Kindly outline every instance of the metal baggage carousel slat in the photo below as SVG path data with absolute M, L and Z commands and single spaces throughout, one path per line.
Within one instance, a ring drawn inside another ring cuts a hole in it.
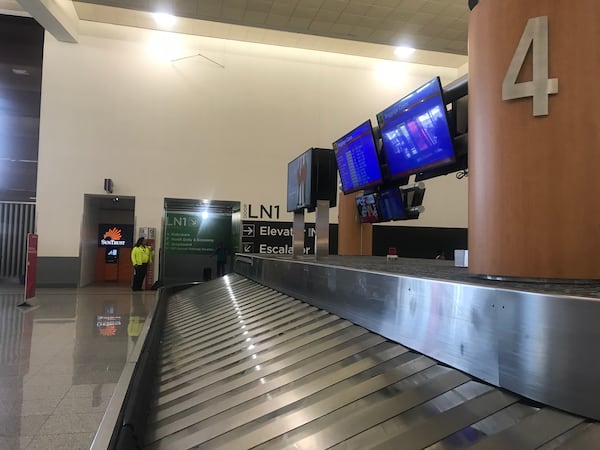
M 201 314 L 207 322 L 219 316 L 225 311 L 232 311 L 229 305 L 223 303 L 223 300 L 229 300 L 231 296 L 227 292 L 223 292 L 210 298 L 203 298 L 203 303 L 199 305 L 187 299 L 185 307 L 178 308 L 176 311 L 170 310 L 169 315 L 170 322 L 166 328 L 164 336 L 167 343 L 173 335 L 177 333 L 179 329 L 187 325 L 196 323 L 194 317 L 189 313 Z M 258 286 L 254 286 L 237 293 L 237 300 L 239 305 L 244 306 L 249 302 L 257 308 L 260 304 L 260 300 L 272 298 L 276 296 L 285 296 L 285 295 L 270 289 L 266 290 Z M 179 300 L 174 297 L 173 301 Z
M 224 305 L 221 300 L 230 297 L 227 291 L 221 290 L 214 290 L 210 295 L 204 294 L 202 304 L 198 305 L 196 296 L 185 296 L 180 293 L 176 294 L 172 297 L 172 301 L 178 303 L 173 305 L 169 310 L 169 316 L 172 320 L 165 328 L 165 336 L 169 335 L 171 329 L 174 329 L 187 320 L 187 314 L 191 311 L 200 311 L 208 317 L 215 311 L 225 309 L 227 305 Z M 265 296 L 273 294 L 282 295 L 276 291 L 269 289 L 265 290 L 264 287 L 245 282 L 243 289 L 239 285 L 236 289 L 236 295 L 240 302 L 245 299 L 258 297 L 254 294 L 258 292 Z M 202 294 L 198 289 L 198 294 Z
M 339 319 L 320 310 L 312 309 L 306 314 L 299 315 L 292 323 L 289 317 L 280 321 L 284 324 L 276 329 L 271 328 L 276 325 L 262 327 L 255 329 L 254 334 L 257 347 L 268 345 L 275 345 L 280 342 L 293 338 L 304 332 L 308 332 Z M 212 345 L 202 350 L 198 349 L 194 352 L 187 354 L 181 354 L 176 366 L 166 368 L 164 366 L 160 376 L 170 375 L 175 372 L 181 367 L 189 368 L 189 365 L 196 364 L 203 364 L 212 359 L 227 355 L 245 349 L 247 346 L 244 336 L 237 336 L 239 338 L 230 340 L 224 341 L 217 345 Z
M 330 366 L 306 376 L 295 382 L 289 382 L 278 388 L 272 387 L 272 382 L 264 380 L 263 389 L 264 394 L 244 402 L 239 402 L 224 410 L 219 403 L 210 408 L 204 408 L 201 412 L 188 415 L 184 420 L 180 420 L 177 427 L 186 430 L 182 435 L 186 435 L 196 430 L 211 428 L 209 432 L 212 437 L 225 433 L 232 425 L 240 426 L 272 412 L 298 402 L 320 392 L 335 390 L 336 384 L 358 374 L 375 370 L 379 371 L 403 358 L 399 356 L 378 364 L 376 360 L 368 360 L 365 356 L 366 363 Z M 363 348 L 374 345 L 378 346 L 380 341 L 370 338 L 364 340 Z M 207 435 L 202 431 L 194 439 L 199 439 Z M 356 346 L 352 346 L 353 350 L 357 350 Z M 284 374 L 282 382 L 287 378 Z
M 414 408 L 393 417 L 332 447 L 336 449 L 352 449 L 361 450 L 385 443 L 408 431 L 413 427 L 418 427 L 435 417 L 472 399 L 477 398 L 494 390 L 494 388 L 474 381 L 469 381 Z
M 205 317 L 201 311 L 191 311 L 187 313 L 188 318 L 191 322 L 191 325 L 183 326 L 178 327 L 177 334 L 172 334 L 171 339 L 165 339 L 165 349 L 174 344 L 196 337 L 210 337 L 211 333 L 222 332 L 225 327 L 236 327 L 239 321 L 240 311 L 238 306 L 235 311 L 229 308 L 214 312 L 214 316 L 209 317 Z M 273 293 L 253 303 L 250 308 L 244 310 L 246 316 L 246 320 L 254 319 L 259 314 L 269 310 L 270 306 L 279 304 L 280 300 L 288 297 L 281 294 Z M 248 305 L 238 304 L 243 308 Z M 200 318 L 202 319 L 199 323 Z
M 456 430 L 461 429 L 510 405 L 518 400 L 517 398 L 506 394 L 495 389 L 480 396 L 462 403 L 451 409 L 436 415 L 420 424 L 415 424 L 408 430 L 389 439 L 371 448 L 379 450 L 396 449 L 400 442 L 406 449 L 419 449 L 424 448 L 439 441 Z
M 493 436 L 487 437 L 480 442 L 471 447 L 474 450 L 498 450 L 510 448 L 521 449 L 534 449 L 539 447 L 583 422 L 582 418 L 570 415 L 549 408 L 545 408 L 525 418 L 513 426 Z
M 157 417 L 161 425 L 185 418 L 190 415 L 201 411 L 202 415 L 197 420 L 202 420 L 215 414 L 245 403 L 245 408 L 249 407 L 249 400 L 257 402 L 265 401 L 260 397 L 266 394 L 272 399 L 284 392 L 287 394 L 300 387 L 306 391 L 308 385 L 313 384 L 313 390 L 319 390 L 341 378 L 348 377 L 384 363 L 408 352 L 402 346 L 391 346 L 386 342 L 374 345 L 367 339 L 350 345 L 343 345 L 334 350 L 312 358 L 305 362 L 289 369 L 278 372 L 267 380 L 262 379 L 257 382 L 251 383 L 209 400 L 199 403 L 195 397 L 188 402 L 177 403 L 173 408 L 158 412 Z
M 433 367 L 434 362 L 423 356 L 406 361 L 403 357 L 399 367 L 390 374 L 384 368 L 378 367 L 360 373 L 315 393 L 310 390 L 306 392 L 294 392 L 290 395 L 283 395 L 278 397 L 268 396 L 268 401 L 263 401 L 247 410 L 243 406 L 241 413 L 236 415 L 232 410 L 216 418 L 188 428 L 178 435 L 173 435 L 163 441 L 166 445 L 163 449 L 171 446 L 187 448 L 205 444 L 209 448 L 221 447 L 240 448 L 256 446 L 265 441 L 268 437 L 272 438 L 336 410 L 350 403 L 411 375 Z M 205 442 L 213 439 L 213 442 Z
M 173 387 L 167 392 L 159 386 L 159 399 L 158 404 L 162 405 L 179 398 L 186 394 L 208 387 L 216 383 L 245 382 L 248 377 L 255 379 L 272 373 L 294 364 L 299 360 L 302 360 L 335 346 L 348 341 L 352 338 L 366 334 L 366 330 L 344 321 L 339 321 L 327 328 L 316 333 L 298 339 L 293 346 L 275 350 L 267 355 L 261 355 L 260 361 L 256 361 L 252 356 L 253 347 L 251 343 L 247 348 L 248 358 L 239 365 L 234 365 L 226 370 L 212 371 L 199 379 L 191 380 L 183 386 Z M 278 353 L 280 357 L 267 363 L 270 357 L 277 356 Z
M 322 337 L 330 334 L 332 327 L 310 333 L 306 333 L 294 340 L 281 342 L 275 347 L 256 346 L 251 338 L 247 338 L 246 347 L 232 356 L 218 359 L 206 364 L 191 372 L 186 373 L 180 376 L 175 380 L 163 383 L 161 392 L 165 392 L 185 383 L 198 380 L 205 375 L 217 372 L 219 378 L 230 376 L 240 371 L 247 370 L 260 364 L 265 364 L 282 357 L 288 353 L 301 347 L 312 343 Z M 355 329 L 350 329 L 347 333 L 357 333 L 360 331 Z M 328 345 L 325 341 L 322 345 Z M 340 326 L 346 325 L 342 322 Z
M 263 449 L 298 448 L 328 448 L 345 440 L 402 412 L 407 410 L 468 381 L 468 377 L 459 372 L 436 365 L 388 387 L 383 387 L 363 397 L 357 398 L 340 408 L 317 417 L 306 425 L 294 428 L 284 435 L 257 447 Z M 234 448 L 228 444 L 222 448 Z
M 535 407 L 520 403 L 516 403 L 495 413 L 459 430 L 436 443 L 428 447 L 428 450 L 444 450 L 464 448 L 472 445 L 486 438 L 486 436 L 493 436 L 511 427 L 528 416 L 535 414 L 539 409 Z
M 318 449 L 333 448 L 338 450 L 391 449 L 519 449 L 596 448 L 600 438 L 600 427 L 581 418 L 525 401 L 518 396 L 473 379 L 469 376 L 332 314 L 238 275 L 231 275 L 222 279 L 173 293 L 167 305 L 167 319 L 154 378 L 155 387 L 143 443 L 144 449 Z
M 169 342 L 165 342 L 165 351 L 174 345 L 182 349 L 180 345 L 184 341 L 186 344 L 183 349 L 196 343 L 205 341 L 219 336 L 231 330 L 235 330 L 239 329 L 240 318 L 243 313 L 244 321 L 251 322 L 259 320 L 266 314 L 273 314 L 293 305 L 297 307 L 303 305 L 297 301 L 290 301 L 291 304 L 282 305 L 282 301 L 286 300 L 289 298 L 280 294 L 272 294 L 261 301 L 248 307 L 242 305 L 227 314 L 220 312 L 220 316 L 212 320 L 205 320 L 200 311 L 193 314 L 197 323 L 193 329 L 186 330 L 178 334 L 176 338 Z
M 342 345 L 331 349 L 304 360 L 301 360 L 297 363 L 290 366 L 286 369 L 280 370 L 274 374 L 274 376 L 283 373 L 287 373 L 294 374 L 293 369 L 300 365 L 300 369 L 306 370 L 305 367 L 318 367 L 312 361 L 316 360 L 321 361 L 322 359 L 324 363 L 331 364 L 336 361 L 341 357 L 348 356 L 349 349 L 353 350 L 355 353 L 364 349 L 367 343 L 378 342 L 382 340 L 376 336 L 376 338 L 362 339 L 353 344 L 353 340 L 349 340 Z M 189 394 L 189 397 L 195 399 L 195 401 L 200 401 L 200 397 L 204 396 L 206 400 L 205 393 L 211 389 L 209 388 Z M 230 391 L 230 392 L 237 388 L 231 383 L 226 383 Z M 180 399 L 177 403 L 176 407 L 181 408 L 184 400 Z M 239 383 L 242 379 L 236 379 L 234 383 Z M 325 360 L 322 355 L 327 354 L 327 359 Z M 162 413 L 163 408 L 158 408 Z M 288 381 L 290 376 L 293 376 L 288 374 Z M 160 411 L 158 416 L 161 416 Z
M 244 316 L 247 319 L 241 319 L 239 315 L 225 323 L 207 330 L 203 333 L 196 333 L 192 336 L 182 336 L 179 341 L 169 346 L 164 346 L 163 353 L 167 356 L 169 365 L 173 359 L 177 364 L 181 364 L 181 358 L 200 348 L 213 348 L 214 344 L 226 342 L 223 340 L 228 336 L 241 340 L 243 335 L 239 332 L 240 328 L 248 329 L 248 327 L 253 328 L 258 327 L 254 322 L 270 314 L 267 312 L 256 312 L 255 314 Z M 308 305 L 304 305 L 298 302 L 293 302 L 287 307 L 303 307 L 307 309 Z M 265 309 L 272 308 L 272 305 L 266 305 Z M 168 367 L 166 363 L 163 367 Z M 267 324 L 262 323 L 263 327 Z M 280 311 L 278 308 L 275 312 Z M 284 311 L 286 306 L 283 306 Z
M 274 303 L 273 298 L 290 298 L 283 294 L 273 291 L 266 292 L 256 289 L 249 293 L 243 296 L 239 296 L 235 304 L 236 308 L 231 308 L 230 304 L 222 304 L 230 298 L 226 295 L 212 300 L 204 300 L 203 305 L 190 305 L 177 317 L 168 316 L 177 322 L 177 327 L 173 326 L 172 330 L 177 330 L 186 324 L 190 324 L 202 330 L 209 327 L 212 323 L 221 319 L 226 315 L 230 317 L 235 317 L 237 313 L 236 309 L 242 308 L 259 309 L 269 303 Z M 202 327 L 197 321 L 198 316 L 202 317 Z M 166 338 L 166 343 L 170 340 Z
M 600 426 L 596 423 L 584 423 L 561 436 L 550 442 L 545 446 L 540 447 L 540 450 L 548 450 L 552 449 L 565 450 L 571 449 L 584 450 L 598 450 L 598 442 L 600 442 Z
M 286 312 L 286 316 L 281 319 L 280 314 L 268 317 L 273 322 L 269 322 L 263 327 L 246 326 L 240 336 L 239 327 L 232 339 L 235 343 L 218 352 L 212 352 L 203 358 L 188 357 L 180 362 L 180 367 L 160 376 L 161 383 L 165 383 L 172 379 L 178 378 L 193 370 L 197 370 L 197 375 L 201 374 L 201 366 L 207 371 L 210 364 L 216 364 L 225 365 L 242 352 L 248 344 L 250 338 L 254 346 L 254 355 L 264 351 L 273 345 L 281 344 L 295 336 L 284 335 L 281 339 L 276 340 L 277 335 L 281 335 L 293 327 L 298 328 L 318 315 L 318 309 L 305 305 L 299 310 L 294 308 Z M 199 350 L 209 349 L 213 350 L 215 346 L 200 346 Z M 306 330 L 311 328 L 310 322 L 305 326 Z M 296 334 L 302 333 L 302 329 L 296 330 Z M 312 327 L 319 326 L 318 320 Z M 320 319 L 326 322 L 325 318 Z

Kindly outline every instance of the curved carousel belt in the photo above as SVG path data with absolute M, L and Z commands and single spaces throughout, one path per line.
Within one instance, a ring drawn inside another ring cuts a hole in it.
M 178 292 L 170 298 L 155 389 L 144 448 L 157 449 L 217 448 L 222 449 L 326 449 L 450 449 L 461 448 L 484 449 L 597 449 L 600 442 L 600 429 L 595 422 L 534 403 L 479 381 L 336 316 L 238 275 L 230 276 Z

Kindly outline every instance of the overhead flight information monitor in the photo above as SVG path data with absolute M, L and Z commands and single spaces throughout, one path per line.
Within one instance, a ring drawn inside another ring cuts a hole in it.
M 436 77 L 416 90 L 387 108 L 377 115 L 378 122 L 382 137 L 383 149 L 388 165 L 390 178 L 394 179 L 450 164 L 455 162 L 455 153 L 448 125 L 446 108 L 443 100 L 440 79 Z
M 344 136 L 333 143 L 333 148 L 335 153 L 342 186 L 342 191 L 346 194 L 383 183 L 382 182 L 382 175 L 372 128 L 371 121 L 367 120 L 356 128 L 348 133 Z

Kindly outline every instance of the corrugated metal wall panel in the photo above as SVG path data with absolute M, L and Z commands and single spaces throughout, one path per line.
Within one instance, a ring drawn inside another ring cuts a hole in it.
M 0 278 L 17 278 L 24 274 L 26 261 L 26 234 L 35 232 L 35 204 L 31 203 L 12 203 L 0 202 Z

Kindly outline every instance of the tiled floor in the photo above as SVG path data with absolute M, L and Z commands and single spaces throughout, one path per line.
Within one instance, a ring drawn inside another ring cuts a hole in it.
M 0 450 L 23 449 L 88 449 L 96 432 L 127 358 L 136 342 L 144 319 L 154 306 L 155 295 L 153 291 L 132 293 L 128 286 L 97 286 L 78 289 L 38 289 L 36 297 L 29 302 L 34 306 L 28 308 L 16 307 L 23 299 L 23 286 L 0 281 Z

